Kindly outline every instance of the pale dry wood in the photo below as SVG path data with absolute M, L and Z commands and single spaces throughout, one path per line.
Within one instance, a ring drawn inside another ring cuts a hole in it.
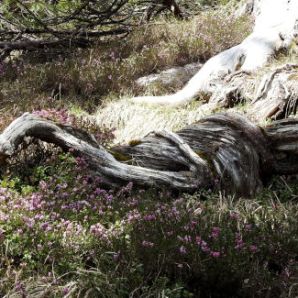
M 285 64 L 285 65 L 274 68 L 270 73 L 263 76 L 259 85 L 256 84 L 256 93 L 248 106 L 248 116 L 256 121 L 262 121 L 266 119 L 271 119 L 275 120 L 285 118 L 292 114 L 296 114 L 297 107 L 298 91 L 297 79 L 298 75 L 298 64 Z M 250 102 L 250 100 L 246 100 L 246 102 Z
M 262 0 L 258 1 L 249 1 L 250 11 L 255 15 L 255 24 L 253 32 L 240 44 L 222 52 L 210 59 L 205 64 L 191 80 L 187 83 L 185 87 L 174 94 L 162 96 L 149 96 L 133 98 L 133 101 L 140 103 L 146 103 L 171 106 L 176 106 L 185 104 L 200 96 L 201 93 L 209 93 L 211 99 L 213 94 L 216 94 L 225 87 L 224 80 L 227 77 L 238 71 L 251 73 L 267 64 L 273 56 L 281 50 L 289 48 L 293 41 L 297 41 L 298 27 L 298 1 L 294 0 Z
M 93 172 L 101 175 L 106 183 L 112 185 L 118 185 L 124 182 L 131 181 L 139 185 L 143 185 L 155 187 L 168 186 L 182 190 L 193 190 L 201 186 L 205 186 L 207 182 L 205 177 L 198 177 L 189 171 L 179 172 L 171 172 L 166 169 L 163 171 L 124 164 L 118 161 L 108 152 L 101 146 L 97 144 L 91 136 L 86 133 L 67 126 L 62 126 L 58 125 L 53 122 L 43 119 L 27 113 L 17 119 L 8 126 L 0 136 L 0 158 L 2 161 L 6 157 L 12 156 L 16 151 L 18 146 L 22 143 L 25 137 L 34 137 L 46 142 L 56 144 L 64 149 L 68 149 L 72 148 L 76 154 L 83 154 L 89 161 L 90 167 Z
M 155 135 L 166 139 L 175 144 L 182 154 L 187 160 L 189 164 L 190 170 L 199 172 L 197 173 L 202 175 L 207 173 L 205 171 L 205 173 L 201 171 L 202 167 L 203 169 L 207 167 L 207 163 L 204 159 L 200 158 L 198 154 L 196 154 L 184 140 L 176 134 L 172 132 L 165 130 L 159 132 L 155 132 Z
M 272 83 L 277 74 L 294 69 L 298 69 L 298 65 L 296 64 L 287 64 L 285 65 L 284 65 L 275 69 L 269 74 L 264 77 L 257 91 L 257 94 L 255 98 L 252 102 L 253 104 L 267 95 L 269 90 L 272 85 Z
M 150 134 L 141 140 L 130 145 L 115 147 L 109 152 L 95 141 L 93 137 L 85 132 L 68 126 L 63 126 L 27 113 L 12 122 L 3 132 L 0 136 L 0 159 L 2 163 L 8 158 L 16 154 L 19 145 L 28 137 L 55 144 L 66 150 L 72 149 L 71 152 L 75 155 L 85 156 L 91 172 L 95 175 L 100 175 L 105 183 L 111 186 L 123 185 L 128 182 L 144 187 L 161 188 L 165 187 L 181 191 L 193 191 L 203 188 L 220 188 L 230 193 L 245 196 L 251 196 L 263 186 L 262 180 L 269 178 L 273 174 L 289 174 L 298 173 L 298 120 L 289 119 L 276 122 L 263 130 L 238 114 L 216 114 L 208 117 L 176 133 L 168 132 L 158 132 Z M 129 163 L 116 160 L 117 156 L 128 157 Z

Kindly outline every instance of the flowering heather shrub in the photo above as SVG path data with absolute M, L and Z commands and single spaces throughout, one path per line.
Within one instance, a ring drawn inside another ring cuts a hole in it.
M 98 127 L 95 120 L 90 117 L 76 116 L 65 109 L 45 109 L 41 110 L 36 110 L 32 113 L 43 118 L 57 122 L 59 124 L 65 125 L 69 125 L 75 128 L 81 129 L 93 135 L 96 139 L 98 143 L 104 146 L 109 146 L 114 137 L 112 130 L 109 130 L 104 127 Z
M 110 190 L 105 188 L 100 177 L 91 176 L 85 159 L 81 157 L 76 158 L 51 146 L 35 143 L 23 147 L 7 169 L 1 168 L 0 189 L 0 297 L 17 297 L 183 297 L 296 297 L 298 293 L 297 237 L 298 233 L 297 183 L 274 181 L 277 185 L 253 200 L 234 200 L 221 195 L 201 191 L 192 195 L 179 195 L 168 192 L 157 193 L 152 190 L 138 190 L 130 183 L 118 189 Z M 119 44 L 100 45 L 90 50 L 79 51 L 77 55 L 42 64 L 24 63 L 0 66 L 0 101 L 12 104 L 11 113 L 0 119 L 0 128 L 5 127 L 10 119 L 24 110 L 34 110 L 37 115 L 67 125 L 71 125 L 94 133 L 101 144 L 108 145 L 112 136 L 111 131 L 99 130 L 93 122 L 73 115 L 63 108 L 66 104 L 61 98 L 88 98 L 87 105 L 96 106 L 101 96 L 114 91 L 117 96 L 132 86 L 132 92 L 137 92 L 132 83 L 138 77 L 170 66 L 205 60 L 216 53 L 241 41 L 250 29 L 247 20 L 227 20 L 224 16 L 207 14 L 193 20 L 152 25 L 137 31 Z M 16 98 L 19 105 L 13 105 Z
M 42 63 L 25 60 L 21 67 L 16 68 L 13 63 L 7 70 L 3 80 L 0 84 L 2 90 L 7 90 L 4 97 L 17 98 L 25 98 L 36 99 L 36 104 L 40 106 L 40 98 L 55 98 L 54 102 L 47 104 L 53 106 L 61 104 L 58 100 L 68 98 L 73 102 L 81 98 L 80 104 L 87 108 L 97 107 L 102 96 L 112 95 L 116 97 L 124 93 L 135 93 L 139 91 L 134 85 L 134 81 L 139 77 L 169 67 L 200 61 L 204 61 L 221 51 L 237 44 L 249 33 L 250 25 L 248 19 L 233 19 L 220 12 L 204 13 L 186 21 L 166 21 L 162 20 L 156 24 L 150 24 L 135 31 L 124 40 L 111 42 L 107 44 L 102 43 L 91 49 L 77 52 L 66 57 L 59 57 L 51 62 Z
M 0 278 L 0 290 L 1 296 L 7 293 L 18 293 L 29 297 L 38 290 L 48 297 L 54 296 L 73 295 L 92 297 L 126 297 L 133 292 L 136 297 L 156 297 L 165 293 L 171 297 L 230 297 L 235 296 L 260 297 L 287 292 L 297 276 L 297 240 L 298 228 L 296 222 L 298 212 L 297 205 L 273 200 L 273 194 L 265 194 L 262 201 L 257 199 L 252 202 L 241 200 L 237 203 L 210 193 L 177 196 L 167 192 L 158 193 L 134 189 L 131 183 L 114 191 L 105 189 L 99 177 L 90 176 L 84 158 L 74 158 L 66 153 L 54 157 L 45 164 L 38 185 L 23 185 L 24 193 L 9 180 L 2 180 L 0 191 L 0 248 L 2 252 Z M 199 200 L 205 197 L 209 200 Z

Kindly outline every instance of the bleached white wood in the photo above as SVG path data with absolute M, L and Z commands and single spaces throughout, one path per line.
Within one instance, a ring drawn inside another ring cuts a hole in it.
M 233 72 L 241 70 L 247 72 L 252 72 L 268 63 L 272 56 L 283 48 L 288 48 L 297 37 L 298 31 L 298 0 L 255 0 L 253 3 L 253 12 L 255 16 L 255 24 L 253 32 L 240 44 L 222 52 L 207 61 L 198 73 L 186 84 L 184 88 L 174 94 L 162 96 L 148 96 L 136 97 L 132 99 L 135 102 L 174 106 L 185 104 L 191 101 L 197 97 L 202 93 L 208 93 L 212 94 L 217 88 L 217 82 Z

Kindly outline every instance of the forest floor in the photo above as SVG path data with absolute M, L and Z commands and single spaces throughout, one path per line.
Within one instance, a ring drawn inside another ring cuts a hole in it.
M 0 173 L 0 297 L 228 297 L 298 297 L 298 181 L 296 176 L 277 177 L 264 182 L 264 189 L 253 198 L 239 198 L 205 189 L 193 194 L 176 194 L 166 191 L 144 190 L 136 189 L 131 183 L 121 189 L 107 190 L 101 185 L 100 177 L 89 177 L 84 158 L 76 159 L 54 147 L 35 142 L 19 149 L 19 153 Z M 223 11 L 204 13 L 186 21 L 162 20 L 136 31 L 125 39 L 101 42 L 91 49 L 60 53 L 49 53 L 45 56 L 31 53 L 21 58 L 15 57 L 0 68 L 0 131 L 15 118 L 25 112 L 31 112 L 56 121 L 77 126 L 96 134 L 106 147 L 138 139 L 153 130 L 169 129 L 176 130 L 200 119 L 211 111 L 201 109 L 202 101 L 198 100 L 184 107 L 170 108 L 134 104 L 128 99 L 139 94 L 161 94 L 178 90 L 182 85 L 164 86 L 157 84 L 141 89 L 135 82 L 137 78 L 169 68 L 199 61 L 203 63 L 212 56 L 240 42 L 251 31 L 251 21 L 245 17 L 227 20 Z M 279 56 L 271 63 L 297 62 L 297 56 Z M 246 114 L 246 106 L 243 102 L 231 110 Z M 263 68 L 252 79 L 256 80 L 267 68 Z

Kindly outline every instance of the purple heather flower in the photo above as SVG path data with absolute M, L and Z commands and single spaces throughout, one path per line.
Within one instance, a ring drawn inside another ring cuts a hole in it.
M 19 228 L 19 230 L 18 228 L 16 232 L 20 235 L 23 234 L 23 230 Z
M 0 211 L 0 221 L 3 221 L 4 222 L 8 220 L 9 216 L 6 214 Z
M 46 222 L 42 224 L 41 227 L 44 231 L 48 231 L 49 227 L 49 222 Z
M 202 251 L 207 253 L 210 252 L 210 248 L 209 248 L 207 243 L 206 242 L 202 240 L 200 246 L 201 244 L 201 247 Z
M 185 235 L 184 240 L 185 243 L 190 243 L 191 241 L 192 240 L 190 235 Z
M 35 220 L 31 218 L 28 217 L 24 217 L 23 219 L 25 223 L 28 228 L 33 228 L 34 224 L 35 224 Z
M 239 214 L 235 212 L 231 212 L 230 214 L 230 218 L 236 220 L 240 219 L 239 218 Z
M 220 252 L 216 251 L 212 251 L 214 252 L 210 252 L 210 255 L 215 258 L 219 258 L 220 256 Z
M 15 286 L 15 289 L 20 292 L 22 292 L 23 295 L 24 292 L 24 285 L 22 283 L 18 282 L 17 282 Z
M 219 237 L 220 231 L 221 229 L 218 227 L 213 227 L 212 229 L 211 236 L 213 239 L 217 239 Z
M 179 241 L 186 243 L 190 243 L 191 241 L 192 240 L 190 235 L 186 235 L 183 237 L 182 237 L 178 235 L 177 238 Z
M 69 288 L 67 287 L 66 286 L 63 290 L 63 295 L 67 295 L 69 292 Z
M 40 181 L 39 185 L 41 190 L 47 190 L 48 186 L 48 184 L 44 181 L 42 181 L 44 180 Z
M 107 230 L 102 224 L 98 223 L 96 224 L 91 226 L 90 228 L 90 232 L 95 235 L 99 237 L 102 240 L 108 241 L 108 232 Z
M 180 246 L 179 248 L 179 252 L 182 254 L 186 254 L 187 252 L 186 248 L 184 246 Z
M 257 252 L 258 249 L 256 245 L 250 245 L 249 248 L 250 252 L 254 253 Z
M 240 250 L 243 248 L 244 244 L 244 242 L 240 233 L 236 233 L 236 238 L 235 242 L 236 244 L 235 249 Z
M 144 218 L 145 221 L 154 221 L 156 218 L 157 217 L 153 214 L 147 214 L 149 215 L 145 215 Z

